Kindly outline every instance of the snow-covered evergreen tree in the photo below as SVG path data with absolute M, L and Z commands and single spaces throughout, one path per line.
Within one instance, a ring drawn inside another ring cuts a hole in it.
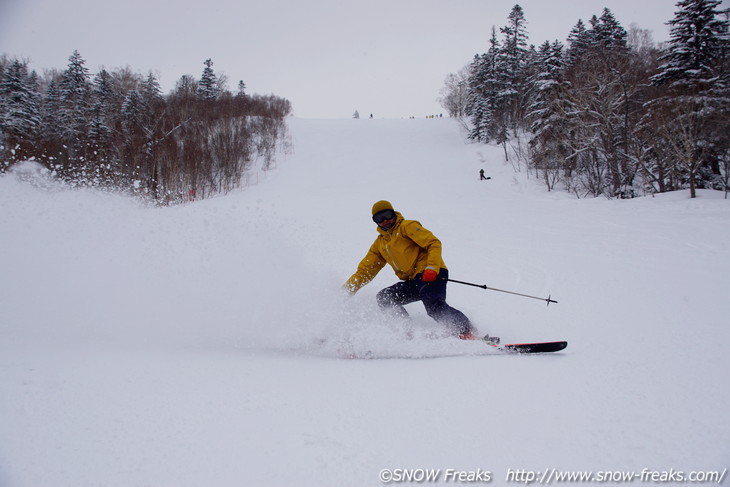
M 591 39 L 593 45 L 599 48 L 611 51 L 626 49 L 627 45 L 627 33 L 608 8 L 604 8 L 602 15 L 598 18 L 598 22 L 593 25 L 593 32 Z
M 150 72 L 142 85 L 142 94 L 145 99 L 149 104 L 154 103 L 162 101 L 162 91 L 159 83 L 155 75 Z
M 496 104 L 506 109 L 502 122 L 504 126 L 499 132 L 510 130 L 514 132 L 524 117 L 525 109 L 525 92 L 527 88 L 528 60 L 528 36 L 526 28 L 526 21 L 523 9 L 519 5 L 515 5 L 508 16 L 508 24 L 499 30 L 503 35 L 502 46 L 498 60 L 498 72 L 502 78 L 502 88 L 498 94 Z
M 534 136 L 538 136 L 548 127 L 556 107 L 553 104 L 558 97 L 561 87 L 564 68 L 563 45 L 558 41 L 551 42 L 545 41 L 540 47 L 538 52 L 539 60 L 539 71 L 531 81 L 535 94 L 528 115 L 530 122 L 530 129 Z
M 69 60 L 68 68 L 63 72 L 58 88 L 60 103 L 59 120 L 61 132 L 67 146 L 72 152 L 80 150 L 81 137 L 85 135 L 87 130 L 87 118 L 90 111 L 90 100 L 91 86 L 89 80 L 89 73 L 84 61 L 78 51 L 74 51 Z
M 198 83 L 198 96 L 204 99 L 209 100 L 215 99 L 220 95 L 217 82 L 217 77 L 212 68 L 213 62 L 211 59 L 207 59 L 204 63 L 205 67 Z
M 41 117 L 43 129 L 42 137 L 44 140 L 44 145 L 60 143 L 62 138 L 61 121 L 60 113 L 62 104 L 59 86 L 60 82 L 60 77 L 58 78 L 53 78 L 49 81 L 43 101 L 41 111 Z M 52 156 L 48 152 L 46 156 Z
M 527 119 L 530 123 L 531 140 L 530 147 L 533 165 L 539 172 L 550 190 L 561 177 L 561 172 L 566 169 L 566 159 L 569 155 L 568 144 L 570 125 L 566 112 L 568 112 L 565 94 L 567 87 L 563 79 L 565 66 L 562 43 L 545 41 L 538 50 L 539 70 L 531 81 L 534 92 L 533 100 L 529 108 Z
M 721 0 L 681 0 L 677 5 L 680 9 L 668 24 L 672 26 L 669 47 L 660 59 L 662 64 L 659 68 L 659 73 L 651 79 L 657 85 L 667 84 L 673 89 L 687 91 L 706 89 L 718 79 L 718 71 L 726 61 L 728 53 L 728 24 L 727 15 L 728 9 L 720 10 Z
M 40 114 L 37 93 L 34 78 L 28 72 L 27 64 L 15 58 L 7 68 L 0 83 L 0 129 L 7 140 L 23 141 L 32 142 L 36 136 L 40 123 Z
M 591 43 L 591 36 L 590 31 L 586 29 L 585 25 L 580 18 L 571 31 L 568 37 L 569 48 L 567 49 L 566 56 L 566 64 L 569 66 L 573 66 L 577 64 L 590 47 Z
M 148 106 L 143 95 L 136 89 L 132 89 L 127 94 L 122 105 L 122 110 L 124 125 L 128 132 L 133 132 L 140 129 L 145 126 Z
M 466 113 L 470 116 L 471 128 L 469 139 L 479 142 L 489 142 L 489 133 L 493 115 L 493 111 L 491 107 L 493 94 L 488 87 L 490 79 L 494 79 L 489 75 L 487 55 L 485 54 L 481 56 L 476 56 L 471 68 L 472 75 L 470 81 L 470 86 L 467 98 Z
M 672 148 L 678 163 L 682 165 L 687 174 L 692 195 L 697 187 L 716 186 L 722 181 L 720 160 L 727 160 L 730 147 L 727 136 L 730 126 L 727 115 L 730 111 L 730 83 L 727 57 L 730 50 L 728 9 L 720 9 L 721 2 L 717 0 L 682 0 L 676 4 L 680 8 L 669 23 L 672 27 L 668 49 L 661 57 L 659 71 L 651 80 L 657 86 L 664 90 L 664 95 L 648 104 L 647 122 L 655 125 L 665 140 Z
M 109 148 L 112 130 L 110 126 L 111 110 L 111 102 L 113 95 L 111 80 L 111 75 L 103 68 L 94 78 L 92 85 L 92 96 L 93 104 L 91 110 L 91 118 L 88 133 L 90 151 L 96 160 L 105 160 L 105 153 Z
M 167 97 L 162 95 L 159 83 L 153 74 L 143 77 L 126 67 L 109 73 L 103 69 L 91 80 L 79 51 L 74 51 L 64 72 L 48 70 L 40 80 L 35 72 L 28 73 L 27 63 L 0 56 L 0 172 L 21 159 L 35 158 L 52 170 L 55 175 L 75 185 L 108 186 L 134 190 L 162 201 L 178 200 L 193 188 L 200 196 L 239 187 L 245 169 L 258 154 L 270 159 L 285 128 L 284 118 L 291 112 L 290 102 L 272 95 L 262 97 L 245 95 L 242 83 L 236 99 L 225 88 L 225 76 L 216 76 L 212 69 L 212 61 L 207 60 L 202 84 L 189 75 L 181 77 L 175 91 Z M 253 114 L 257 123 L 249 123 Z
M 475 57 L 470 69 L 469 88 L 466 111 L 470 118 L 472 127 L 469 139 L 481 142 L 488 142 L 494 139 L 497 131 L 494 126 L 497 108 L 497 99 L 500 91 L 499 68 L 500 45 L 497 37 L 496 30 L 493 26 L 489 44 L 489 48 L 486 53 Z

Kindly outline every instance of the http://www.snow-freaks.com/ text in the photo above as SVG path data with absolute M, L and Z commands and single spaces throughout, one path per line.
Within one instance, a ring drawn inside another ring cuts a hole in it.
M 548 485 L 566 483 L 665 483 L 688 484 L 722 484 L 726 478 L 728 469 L 712 471 L 653 470 L 648 468 L 637 471 L 606 470 L 593 472 L 585 471 L 564 471 L 554 468 L 549 468 L 540 471 L 509 468 L 502 479 L 505 483 Z M 379 471 L 379 479 L 383 484 L 416 483 L 420 484 L 429 483 L 463 484 L 490 483 L 498 479 L 492 471 L 484 469 L 469 470 L 406 468 L 386 468 Z

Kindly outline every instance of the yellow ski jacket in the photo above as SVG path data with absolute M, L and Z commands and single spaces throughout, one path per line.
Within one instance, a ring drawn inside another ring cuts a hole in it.
M 357 270 L 344 285 L 345 289 L 354 294 L 362 287 L 371 281 L 387 263 L 392 267 L 397 277 L 403 280 L 413 279 L 427 268 L 434 269 L 437 273 L 442 268 L 446 268 L 442 258 L 442 246 L 440 241 L 417 221 L 404 219 L 400 212 L 396 212 L 397 218 L 395 225 L 387 232 L 378 226 L 379 234 L 365 256 L 359 264 Z

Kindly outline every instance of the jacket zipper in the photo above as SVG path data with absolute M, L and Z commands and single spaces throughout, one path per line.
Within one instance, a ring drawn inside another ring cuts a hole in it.
M 385 243 L 385 249 L 391 262 L 393 267 L 397 272 L 404 273 L 404 272 L 397 264 L 391 252 L 389 243 Z M 387 242 L 392 241 L 396 235 L 387 233 L 386 234 L 387 238 Z M 400 226 L 399 223 L 401 222 L 397 222 L 395 226 Z M 396 228 L 391 229 L 395 232 Z

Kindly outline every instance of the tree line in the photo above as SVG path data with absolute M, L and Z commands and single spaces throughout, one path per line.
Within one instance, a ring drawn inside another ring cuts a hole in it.
M 125 68 L 110 70 L 102 69 L 92 77 L 81 56 L 76 50 L 70 57 L 66 69 L 46 71 L 42 76 L 29 69 L 27 61 L 6 56 L 0 57 L 0 172 L 5 172 L 18 161 L 35 160 L 42 164 L 56 176 L 72 184 L 129 191 L 162 204 L 173 203 L 229 191 L 242 185 L 246 173 L 257 160 L 267 170 L 286 135 L 285 117 L 292 113 L 289 100 L 274 96 L 247 95 L 243 81 L 239 82 L 237 92 L 233 93 L 226 88 L 226 77 L 215 73 L 212 60 L 205 60 L 200 79 L 184 74 L 169 94 L 163 95 L 158 81 L 152 73 L 144 76 Z
M 580 19 L 567 37 L 567 46 L 559 41 L 547 41 L 538 47 L 529 46 L 524 9 L 514 5 L 503 28 L 492 28 L 487 52 L 475 56 L 472 62 L 456 74 L 448 74 L 440 102 L 451 116 L 463 119 L 473 141 L 501 144 L 507 159 L 521 167 L 522 161 L 552 189 L 559 187 L 581 196 L 627 197 L 689 188 L 693 198 L 700 187 L 727 191 L 730 168 L 730 76 L 728 22 L 729 9 L 720 9 L 720 0 L 680 0 L 674 18 L 667 23 L 671 26 L 670 41 L 658 47 L 652 42 L 650 32 L 634 26 L 624 29 L 608 8 L 585 23 Z

